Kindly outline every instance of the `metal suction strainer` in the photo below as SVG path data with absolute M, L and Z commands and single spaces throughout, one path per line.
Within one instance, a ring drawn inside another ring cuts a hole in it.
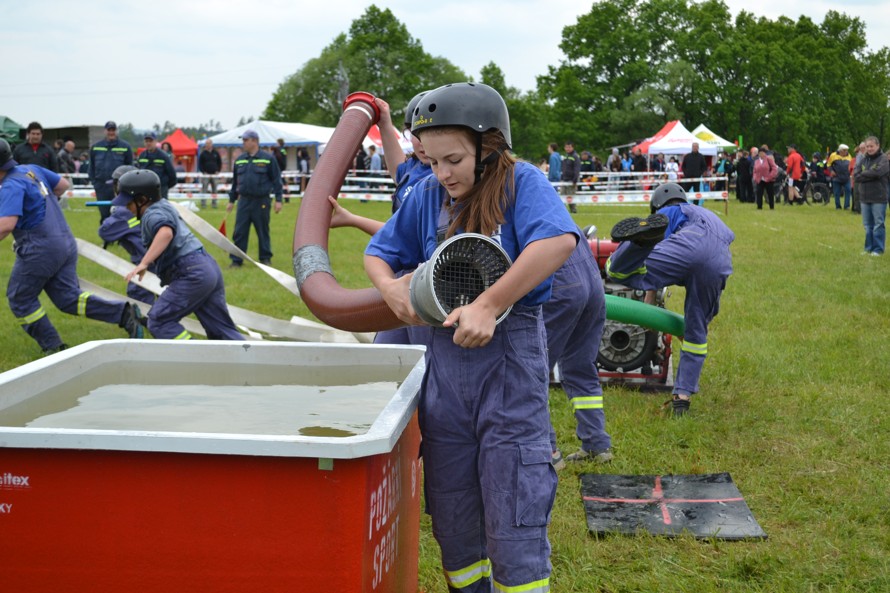
M 430 260 L 421 265 L 413 275 L 410 285 L 411 304 L 421 319 L 430 325 L 441 326 L 448 314 L 456 308 L 470 304 L 483 292 L 490 287 L 507 272 L 512 262 L 501 246 L 490 238 L 475 232 L 456 235 L 445 241 L 437 248 Z M 500 323 L 510 312 L 512 306 L 498 316 L 496 322 Z

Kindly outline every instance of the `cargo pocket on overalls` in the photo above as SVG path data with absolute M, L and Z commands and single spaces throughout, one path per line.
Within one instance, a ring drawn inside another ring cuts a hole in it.
M 552 451 L 549 442 L 519 445 L 520 453 L 520 462 L 517 470 L 515 490 L 516 501 L 514 525 L 522 527 L 538 527 L 547 525 L 555 498 L 557 481 L 551 462 Z

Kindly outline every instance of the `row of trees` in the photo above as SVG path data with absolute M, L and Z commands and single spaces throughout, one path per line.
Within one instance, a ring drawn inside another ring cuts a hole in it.
M 890 48 L 868 51 L 863 21 L 832 10 L 818 24 L 808 16 L 771 20 L 744 12 L 733 18 L 723 0 L 612 0 L 595 3 L 575 24 L 565 28 L 560 46 L 565 58 L 537 79 L 537 88 L 526 93 L 509 86 L 495 61 L 482 68 L 478 81 L 493 86 L 504 96 L 510 110 L 515 152 L 530 159 L 545 155 L 548 142 L 572 139 L 578 147 L 600 150 L 648 137 L 669 120 L 678 119 L 693 127 L 701 122 L 730 139 L 742 135 L 746 145 L 766 143 L 779 146 L 793 142 L 806 151 L 855 142 L 871 133 L 886 138 L 885 123 L 890 125 Z M 364 90 L 387 99 L 398 122 L 407 103 L 418 91 L 472 78 L 442 57 L 430 56 L 390 11 L 371 6 L 342 34 L 279 86 L 261 117 L 268 119 L 334 126 L 340 118 L 342 100 L 350 91 Z

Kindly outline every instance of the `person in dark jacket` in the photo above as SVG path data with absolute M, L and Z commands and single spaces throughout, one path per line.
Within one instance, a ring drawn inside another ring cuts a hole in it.
M 199 172 L 203 175 L 201 179 L 202 186 L 201 193 L 206 194 L 209 190 L 214 195 L 217 193 L 217 176 L 222 169 L 222 162 L 220 154 L 213 146 L 213 141 L 208 138 L 205 142 L 199 155 L 198 162 Z M 214 196 L 211 201 L 213 209 L 217 207 L 217 200 Z M 202 198 L 201 203 L 202 208 L 206 206 L 206 200 Z
M 115 197 L 112 187 L 108 182 L 112 180 L 113 173 L 120 165 L 133 165 L 133 152 L 130 144 L 118 138 L 116 122 L 108 121 L 105 125 L 105 131 L 106 137 L 92 146 L 90 150 L 89 159 L 90 164 L 88 172 L 90 182 L 93 186 L 98 200 L 110 202 Z M 99 206 L 100 216 L 100 223 L 111 214 L 110 206 Z
M 562 161 L 561 170 L 561 181 L 568 183 L 569 185 L 560 186 L 561 191 L 566 197 L 569 207 L 569 211 L 573 213 L 577 212 L 576 206 L 572 200 L 575 195 L 580 176 L 580 159 L 574 148 L 574 144 L 570 141 L 566 141 L 564 147 L 566 154 Z
M 741 151 L 737 152 L 737 158 L 735 163 L 736 177 L 736 196 L 739 201 L 745 203 L 754 202 L 752 179 L 752 163 L 748 156 L 747 151 Z
M 853 175 L 858 194 L 865 233 L 865 241 L 863 254 L 869 254 L 873 256 L 879 256 L 884 254 L 886 237 L 885 224 L 886 213 L 888 202 L 888 177 L 890 177 L 890 164 L 886 155 L 881 151 L 878 139 L 874 136 L 870 136 L 864 142 L 865 152 L 863 157 L 856 167 Z
M 43 141 L 43 129 L 40 123 L 36 122 L 31 122 L 26 129 L 27 137 L 27 142 L 17 145 L 13 153 L 13 157 L 20 165 L 31 164 L 38 165 L 54 172 L 59 172 L 58 160 L 55 151 Z
M 696 191 L 700 191 L 700 181 L 685 181 L 687 179 L 697 179 L 703 177 L 708 168 L 706 159 L 699 151 L 699 143 L 692 143 L 691 152 L 683 156 L 680 168 L 682 172 L 684 180 L 681 184 L 685 192 Z
M 274 208 L 276 214 L 282 210 L 283 193 L 280 170 L 277 161 L 270 153 L 260 150 L 259 137 L 256 131 L 249 129 L 242 134 L 243 151 L 234 163 L 232 184 L 229 195 L 230 201 L 227 207 L 227 212 L 231 212 L 237 201 L 238 205 L 233 241 L 243 252 L 247 251 L 251 224 L 256 230 L 259 247 L 259 261 L 263 264 L 270 264 L 272 255 L 269 227 L 270 220 L 271 194 L 275 195 Z M 243 262 L 242 258 L 232 255 L 230 267 L 240 267 Z
M 157 133 L 153 131 L 149 131 L 144 134 L 144 145 L 145 149 L 139 154 L 135 164 L 140 169 L 145 169 L 154 171 L 158 176 L 160 180 L 160 184 L 161 198 L 166 199 L 169 192 L 178 182 L 176 172 L 169 154 L 165 151 L 158 148 L 157 143 Z

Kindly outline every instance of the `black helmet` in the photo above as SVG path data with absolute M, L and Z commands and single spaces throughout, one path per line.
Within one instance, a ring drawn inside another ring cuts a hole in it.
M 673 183 L 665 183 L 658 186 L 653 192 L 650 202 L 650 207 L 652 214 L 663 208 L 673 203 L 681 202 L 686 203 L 687 201 L 685 191 L 679 184 Z
M 424 91 L 419 93 L 412 98 L 407 105 L 404 118 L 404 127 L 410 130 L 412 125 L 413 113 L 419 102 L 421 98 L 430 91 Z
M 121 176 L 119 180 L 119 189 L 120 193 L 129 195 L 134 198 L 141 195 L 147 197 L 153 202 L 160 200 L 160 180 L 157 174 L 150 170 L 142 170 L 138 169 L 126 173 Z
M 814 152 L 812 156 L 814 160 L 815 159 L 821 159 L 822 156 L 820 152 Z
M 480 134 L 492 130 L 499 130 L 505 139 L 507 148 L 511 148 L 512 144 L 508 109 L 501 95 L 494 88 L 478 83 L 456 83 L 445 85 L 427 93 L 422 97 L 413 111 L 411 132 L 416 135 L 424 129 L 443 126 L 460 126 L 467 127 Z
M 4 139 L 0 138 L 0 170 L 5 170 L 17 164 L 12 157 L 12 151 L 8 142 Z M 13 164 L 5 167 L 4 166 L 11 161 Z
M 130 165 L 121 165 L 114 170 L 112 174 L 112 181 L 118 181 L 124 174 L 128 172 L 137 170 L 137 167 Z

